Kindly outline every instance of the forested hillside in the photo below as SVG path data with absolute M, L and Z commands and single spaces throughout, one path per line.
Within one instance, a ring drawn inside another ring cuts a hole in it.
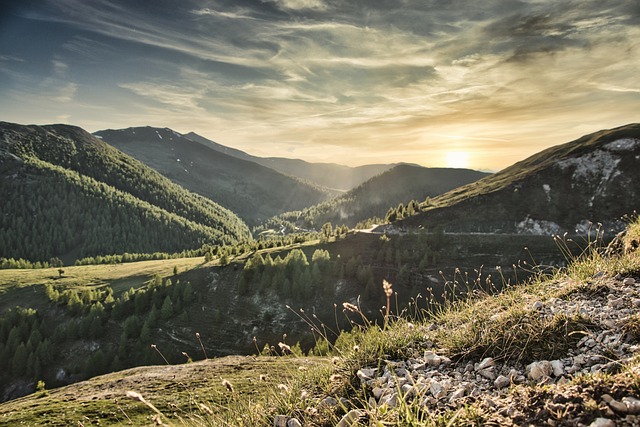
M 0 128 L 0 197 L 4 201 L 0 207 L 0 256 L 44 261 L 56 256 L 68 262 L 87 256 L 129 252 L 179 251 L 198 248 L 204 244 L 231 244 L 250 237 L 247 226 L 231 212 L 205 198 L 185 190 L 139 162 L 76 127 L 60 125 L 38 127 L 1 123 Z
M 358 222 L 374 217 L 384 218 L 391 208 L 396 208 L 399 204 L 408 205 L 411 200 L 423 201 L 428 197 L 436 196 L 455 188 L 478 180 L 488 175 L 487 173 L 464 169 L 431 168 L 409 165 L 399 165 L 371 179 L 354 189 L 334 199 L 297 212 L 289 212 L 282 215 L 278 219 L 295 223 L 298 227 L 309 228 L 318 228 L 327 222 L 337 225 L 355 226 Z
M 167 128 L 137 127 L 119 130 L 107 130 L 95 132 L 101 139 L 144 163 L 185 188 L 209 198 L 231 210 L 253 227 L 268 218 L 286 211 L 301 209 L 328 199 L 335 194 L 317 186 L 250 161 L 236 158 L 187 138 Z

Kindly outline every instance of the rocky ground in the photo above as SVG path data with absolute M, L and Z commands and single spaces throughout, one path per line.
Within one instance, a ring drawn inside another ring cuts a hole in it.
M 366 425 L 376 417 L 376 412 L 405 405 L 419 406 L 432 420 L 445 413 L 477 411 L 488 425 L 609 426 L 640 426 L 640 368 L 638 339 L 640 335 L 640 280 L 619 275 L 612 279 L 597 274 L 594 279 L 584 286 L 563 282 L 552 284 L 555 290 L 572 289 L 567 295 L 524 302 L 530 315 L 545 319 L 560 315 L 580 317 L 588 327 L 583 331 L 573 331 L 583 338 L 551 360 L 534 360 L 528 363 L 489 357 L 474 359 L 462 357 L 451 359 L 446 349 L 437 348 L 432 342 L 422 343 L 422 348 L 432 348 L 415 357 L 399 360 L 382 360 L 378 366 L 362 367 L 356 373 L 362 392 L 356 404 L 346 400 L 339 402 L 330 396 L 320 400 L 319 405 L 343 405 L 346 413 L 337 426 Z M 295 427 L 303 424 L 297 419 L 280 415 L 273 420 L 276 427 Z M 518 360 L 532 360 L 524 353 Z M 497 321 L 502 314 L 493 314 L 491 319 Z M 438 324 L 432 324 L 430 329 L 437 330 Z M 550 288 L 550 296 L 559 294 Z

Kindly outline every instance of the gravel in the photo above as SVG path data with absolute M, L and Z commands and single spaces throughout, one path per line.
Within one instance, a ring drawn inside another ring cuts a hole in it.
M 350 421 L 364 417 L 368 408 L 385 405 L 394 408 L 402 401 L 416 403 L 432 414 L 455 410 L 473 402 L 494 410 L 499 416 L 516 424 L 525 421 L 522 405 L 515 405 L 509 393 L 516 385 L 567 385 L 571 379 L 583 374 L 613 372 L 640 352 L 640 347 L 632 342 L 624 327 L 629 317 L 637 313 L 640 296 L 639 286 L 634 278 L 617 276 L 613 281 L 602 277 L 590 287 L 598 292 L 574 292 L 564 299 L 554 298 L 527 304 L 533 316 L 551 317 L 561 313 L 569 316 L 579 313 L 594 325 L 575 346 L 552 360 L 537 360 L 525 366 L 518 363 L 504 363 L 488 356 L 480 360 L 463 360 L 453 361 L 447 357 L 445 349 L 433 348 L 416 357 L 400 360 L 383 360 L 379 367 L 363 367 L 355 373 L 369 400 L 369 407 L 350 410 L 340 422 L 339 426 L 347 426 Z M 570 414 L 576 404 L 568 394 L 566 403 L 559 397 L 550 410 L 548 402 L 540 406 L 540 420 L 547 416 L 551 425 L 579 425 L 605 427 L 616 425 L 640 425 L 640 400 L 631 394 L 616 400 L 608 394 L 598 395 L 593 403 L 605 417 L 597 417 L 583 414 L 554 421 L 551 413 Z M 555 286 L 562 287 L 567 283 L 559 283 Z

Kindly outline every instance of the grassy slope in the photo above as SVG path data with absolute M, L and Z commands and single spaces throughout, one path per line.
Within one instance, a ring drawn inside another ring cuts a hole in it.
M 164 414 L 163 421 L 180 425 L 179 418 L 186 418 L 206 412 L 199 405 L 218 411 L 225 408 L 229 401 L 235 398 L 250 401 L 283 383 L 298 373 L 300 366 L 304 369 L 320 365 L 326 365 L 326 360 L 318 358 L 286 358 L 231 356 L 181 365 L 140 367 L 98 377 L 91 380 L 11 401 L 0 405 L 0 426 L 25 425 L 38 426 L 99 425 L 134 425 L 139 426 L 156 425 L 152 419 L 154 412 L 143 403 L 126 397 L 127 391 L 136 391 Z M 222 379 L 229 381 L 234 388 L 231 394 L 222 384 Z M 232 419 L 246 414 L 229 415 Z
M 64 272 L 61 277 L 57 268 L 38 269 L 0 270 L 0 313 L 9 308 L 25 304 L 25 301 L 34 302 L 32 295 L 42 296 L 38 291 L 43 285 L 48 284 L 67 289 L 82 289 L 110 285 L 116 294 L 132 288 L 136 289 L 146 284 L 157 274 L 163 277 L 171 276 L 175 266 L 181 273 L 205 266 L 203 257 L 190 258 L 146 261 L 108 265 L 69 266 L 63 268 Z M 41 306 L 48 304 L 46 298 L 42 298 Z
M 498 191 L 505 188 L 515 182 L 536 174 L 541 170 L 563 159 L 591 150 L 594 146 L 624 138 L 640 138 L 640 123 L 610 130 L 605 130 L 590 134 L 569 143 L 549 148 L 484 179 L 456 189 L 431 200 L 430 209 L 445 207 L 453 205 L 467 199 Z

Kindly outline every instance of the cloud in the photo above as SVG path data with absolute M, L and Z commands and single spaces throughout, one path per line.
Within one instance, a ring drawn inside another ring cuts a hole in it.
M 208 8 L 201 8 L 203 9 L 192 10 L 192 14 L 199 16 L 208 16 L 217 18 L 230 19 L 234 20 L 241 19 L 255 20 L 258 18 L 241 13 L 222 11 L 220 11 Z
M 60 60 L 56 59 L 54 59 L 53 61 L 52 59 L 53 74 L 56 75 L 61 76 L 65 75 L 68 69 L 69 68 L 67 64 Z
M 10 55 L 0 55 L 0 62 L 24 62 L 24 60 L 25 59 Z
M 635 88 L 623 87 L 614 85 L 606 84 L 596 84 L 598 85 L 594 85 L 599 89 L 605 91 L 617 92 L 628 93 L 640 93 L 640 88 Z
M 636 69 L 640 68 L 640 11 L 632 3 L 612 0 L 569 0 L 565 2 L 489 0 L 485 1 L 359 0 L 186 0 L 182 2 L 131 2 L 123 0 L 50 0 L 41 7 L 23 8 L 23 17 L 57 24 L 49 27 L 66 28 L 60 45 L 42 61 L 38 72 L 23 80 L 20 76 L 29 65 L 0 58 L 3 75 L 15 84 L 15 93 L 37 93 L 65 103 L 78 102 L 99 106 L 97 99 L 114 106 L 100 112 L 110 127 L 149 123 L 172 127 L 189 126 L 222 142 L 251 150 L 258 135 L 265 153 L 295 144 L 297 154 L 311 156 L 339 154 L 358 162 L 364 151 L 385 153 L 386 158 L 424 151 L 454 141 L 470 151 L 478 147 L 514 154 L 526 146 L 538 147 L 534 140 L 545 133 L 559 136 L 544 137 L 544 145 L 562 141 L 571 132 L 585 132 L 585 116 L 593 126 L 619 125 L 638 109 Z M 494 159 L 485 155 L 486 168 Z M 8 51 L 2 55 L 24 56 Z
M 308 10 L 306 9 L 315 10 L 325 10 L 329 7 L 321 0 L 266 0 L 269 1 L 273 1 L 280 7 L 284 9 L 293 10 Z
M 67 103 L 73 101 L 74 97 L 76 94 L 78 87 L 77 83 L 72 83 L 68 82 L 70 83 L 65 83 L 52 90 L 51 99 L 57 102 L 63 103 Z

